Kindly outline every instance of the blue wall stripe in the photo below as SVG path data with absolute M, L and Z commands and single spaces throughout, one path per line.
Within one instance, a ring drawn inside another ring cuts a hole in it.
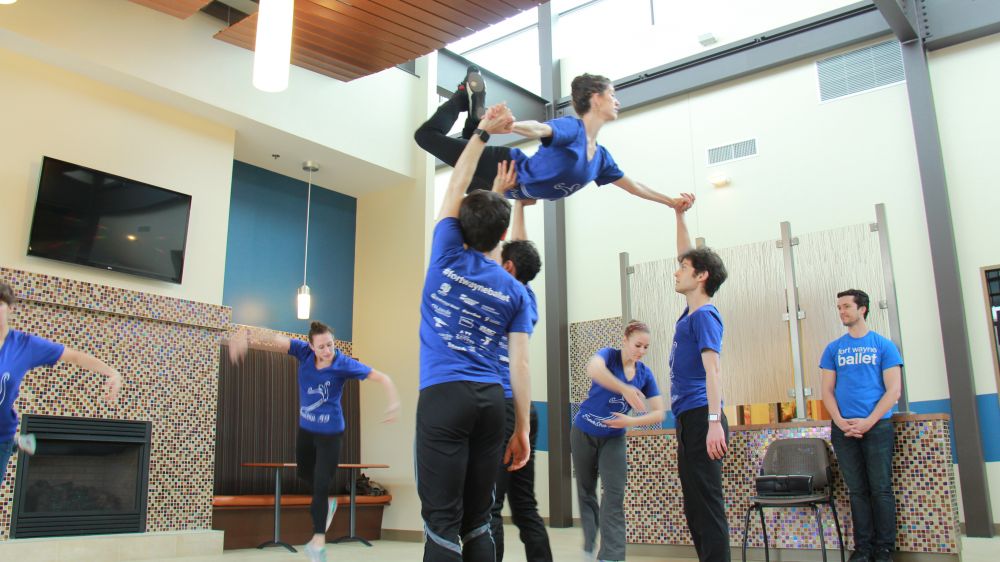
M 224 286 L 223 304 L 233 307 L 233 322 L 297 333 L 307 333 L 309 321 L 296 319 L 295 298 L 297 289 L 302 283 L 307 183 L 244 163 L 234 162 Z M 312 295 L 312 317 L 331 325 L 338 339 L 352 340 L 355 249 L 356 199 L 313 185 L 311 210 L 308 279 Z
M 997 393 L 977 395 L 977 404 L 979 419 L 979 431 L 984 451 L 985 462 L 1000 462 L 1000 434 L 997 430 L 1000 426 L 1000 398 Z M 951 404 L 949 399 L 919 401 L 910 403 L 911 410 L 917 414 L 929 414 L 938 413 L 951 414 Z M 537 444 L 537 451 L 548 451 L 547 421 L 548 417 L 547 402 L 533 402 L 538 413 L 539 425 Z M 668 412 L 667 416 L 662 425 L 664 429 L 675 429 L 675 419 L 672 412 Z M 952 446 L 953 458 L 957 464 L 957 459 L 954 455 L 955 448 Z M 952 426 L 952 441 L 954 445 L 954 430 Z

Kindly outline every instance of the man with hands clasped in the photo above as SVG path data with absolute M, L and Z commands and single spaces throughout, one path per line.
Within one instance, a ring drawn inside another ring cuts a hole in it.
M 837 307 L 841 322 L 848 328 L 848 332 L 828 345 L 821 359 L 823 402 L 832 419 L 831 440 L 850 498 L 855 546 L 850 562 L 890 561 L 895 545 L 896 531 L 895 500 L 892 489 L 892 458 L 894 446 L 894 426 L 889 418 L 901 392 L 901 355 L 893 342 L 868 328 L 866 322 L 869 310 L 869 296 L 863 291 L 852 289 L 837 294 Z

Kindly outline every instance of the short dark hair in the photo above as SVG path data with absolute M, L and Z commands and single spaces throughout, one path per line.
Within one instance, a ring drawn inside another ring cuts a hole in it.
M 310 344 L 312 344 L 314 336 L 320 335 L 325 333 L 329 333 L 333 337 L 333 330 L 329 326 L 322 322 L 318 321 L 312 321 L 310 327 L 308 334 L 308 339 Z
M 502 250 L 501 257 L 503 262 L 510 261 L 513 263 L 516 270 L 515 276 L 517 280 L 525 284 L 533 280 L 537 275 L 541 268 L 542 264 L 538 250 L 532 242 L 527 240 L 515 240 L 506 242 Z
M 11 287 L 6 283 L 0 281 L 0 301 L 4 302 L 8 304 L 8 306 L 12 306 L 18 301 Z
M 464 242 L 471 248 L 477 251 L 486 252 L 493 250 L 500 241 L 510 222 L 511 204 L 501 195 L 492 191 L 476 190 L 466 196 L 462 201 L 459 212 L 459 222 Z
M 708 272 L 708 276 L 704 286 L 705 291 L 709 298 L 713 296 L 728 277 L 728 273 L 719 255 L 710 248 L 705 247 L 690 250 L 679 257 L 677 261 L 682 262 L 686 260 L 690 261 L 692 267 L 696 274 Z
M 600 94 L 607 90 L 612 83 L 609 78 L 599 75 L 594 75 L 585 73 L 574 78 L 571 85 L 571 92 L 572 102 L 575 112 L 581 117 L 590 111 L 591 107 L 590 100 L 593 94 Z
M 857 307 L 865 307 L 864 318 L 866 321 L 870 308 L 870 299 L 868 294 L 862 290 L 854 289 L 848 289 L 837 294 L 837 298 L 848 297 L 848 296 L 852 297 Z

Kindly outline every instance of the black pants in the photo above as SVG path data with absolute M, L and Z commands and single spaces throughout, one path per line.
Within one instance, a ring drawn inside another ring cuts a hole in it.
M 445 163 L 454 167 L 467 144 L 467 140 L 450 137 L 448 133 L 459 117 L 461 109 L 457 96 L 465 95 L 459 91 L 438 108 L 432 117 L 418 128 L 414 137 L 419 146 Z M 497 166 L 501 161 L 511 160 L 509 147 L 487 146 L 481 156 L 467 192 L 477 189 L 490 190 L 497 173 Z
M 494 502 L 493 491 L 504 448 L 503 440 L 505 415 L 503 390 L 499 384 L 463 382 L 448 382 L 421 389 L 417 407 L 415 459 L 418 492 L 426 535 L 423 561 L 428 562 L 455 561 L 494 562 L 495 550 L 490 531 L 490 511 Z
M 515 472 L 508 472 L 505 466 L 501 466 L 497 478 L 494 502 L 491 515 L 491 527 L 496 549 L 496 562 L 502 562 L 504 551 L 504 537 L 502 511 L 505 495 L 508 499 L 514 524 L 518 527 L 528 562 L 553 562 L 549 540 L 544 523 L 538 512 L 534 489 L 534 464 L 538 425 L 537 411 L 532 403 L 530 411 L 529 437 L 531 453 L 528 461 L 525 466 Z M 515 422 L 515 411 L 512 399 L 505 399 L 506 412 L 504 442 L 508 442 L 513 434 Z
M 700 562 L 730 562 L 729 528 L 725 508 L 722 484 L 722 460 L 712 460 L 707 453 L 706 440 L 709 424 L 707 420 L 708 406 L 682 412 L 676 419 L 676 430 L 678 445 L 678 468 L 682 489 L 685 515 Z M 727 419 L 723 413 L 721 419 L 727 442 L 729 436 Z
M 326 521 L 329 509 L 329 488 L 338 466 L 342 433 L 326 435 L 314 433 L 299 427 L 297 435 L 296 457 L 298 477 L 312 483 L 312 500 L 310 509 L 314 534 L 326 534 Z

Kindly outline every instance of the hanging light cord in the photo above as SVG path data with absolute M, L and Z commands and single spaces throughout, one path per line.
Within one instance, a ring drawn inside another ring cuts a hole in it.
M 311 204 L 311 184 L 313 172 L 311 168 L 309 171 L 309 181 L 307 189 L 307 207 L 306 220 L 305 243 L 305 256 L 303 270 L 303 285 L 307 285 L 306 280 L 308 257 L 309 227 L 309 223 Z

